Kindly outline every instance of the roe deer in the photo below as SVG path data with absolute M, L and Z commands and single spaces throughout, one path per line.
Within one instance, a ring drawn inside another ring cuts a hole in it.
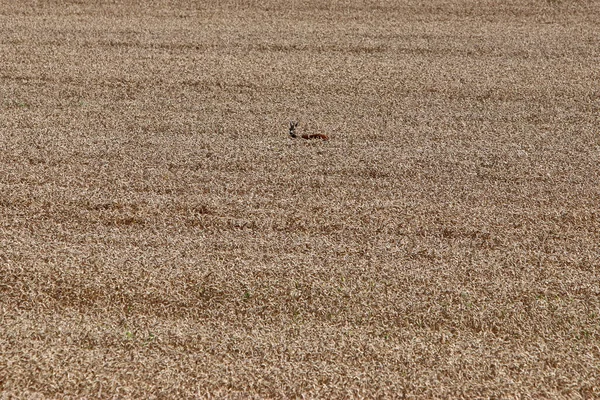
M 316 133 L 318 134 L 302 134 L 300 137 L 307 140 L 314 139 L 319 139 L 327 141 L 329 139 L 328 135 Z M 296 138 L 299 137 L 296 133 L 295 130 L 299 123 L 294 121 L 290 121 L 289 133 L 292 138 Z

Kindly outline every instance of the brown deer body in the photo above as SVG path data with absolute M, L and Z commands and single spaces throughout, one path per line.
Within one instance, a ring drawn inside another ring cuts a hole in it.
M 303 134 L 299 137 L 296 133 L 295 130 L 299 123 L 294 121 L 290 121 L 290 124 L 289 133 L 292 138 L 296 138 L 300 137 L 303 139 L 311 140 L 314 139 L 320 139 L 326 141 L 330 139 L 327 135 L 318 133 L 316 134 Z

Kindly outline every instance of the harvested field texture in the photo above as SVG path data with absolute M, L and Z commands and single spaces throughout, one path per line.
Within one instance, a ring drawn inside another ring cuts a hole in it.
M 360 398 L 600 398 L 600 1 L 472 0 L 125 1 L 0 1 L 0 398 Z M 288 134 L 290 119 L 299 121 L 297 139 Z M 326 134 L 330 140 L 303 140 L 301 135 Z

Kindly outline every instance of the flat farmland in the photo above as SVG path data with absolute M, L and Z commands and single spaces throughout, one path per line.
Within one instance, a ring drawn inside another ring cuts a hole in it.
M 120 1 L 0 1 L 0 398 L 555 398 L 588 399 L 600 397 L 600 3 L 595 1 L 414 1 Z M 326 134 L 330 140 L 292 138 L 288 133 L 290 120 L 299 120 L 298 134 Z

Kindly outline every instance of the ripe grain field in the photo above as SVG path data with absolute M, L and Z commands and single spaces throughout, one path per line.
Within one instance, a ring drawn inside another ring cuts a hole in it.
M 600 389 L 600 3 L 595 1 L 339 0 L 174 2 L 12 1 L 0 0 L 0 398 L 182 398 L 205 397 L 260 398 L 398 398 L 599 398 Z M 293 139 L 287 133 L 290 119 L 300 120 L 299 133 L 327 133 L 330 141 Z

